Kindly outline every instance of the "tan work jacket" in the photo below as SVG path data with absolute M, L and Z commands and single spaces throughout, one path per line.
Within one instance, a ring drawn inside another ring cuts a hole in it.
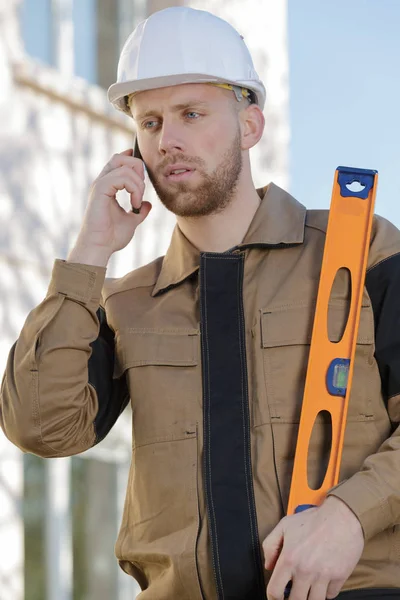
M 229 253 L 199 253 L 176 227 L 167 255 L 118 279 L 105 279 L 106 269 L 56 259 L 46 298 L 29 313 L 18 340 L 11 349 L 1 389 L 0 423 L 7 437 L 23 450 L 45 457 L 67 456 L 84 451 L 103 439 L 131 398 L 132 412 L 132 461 L 123 517 L 115 552 L 122 568 L 140 582 L 143 600 L 241 598 L 262 598 L 270 574 L 264 571 L 261 544 L 286 512 L 328 214 L 328 210 L 307 210 L 273 183 L 258 191 L 262 200 L 243 242 Z M 361 522 L 366 542 L 362 558 L 343 589 L 400 587 L 400 362 L 400 232 L 386 220 L 375 216 L 362 306 L 354 375 L 339 484 L 330 492 L 348 505 Z M 332 294 L 329 327 L 332 341 L 342 336 L 349 292 L 346 279 L 337 278 Z M 321 417 L 315 428 L 309 456 L 310 485 L 320 481 L 327 424 Z M 240 591 L 233 597 L 228 589 L 231 578 Z

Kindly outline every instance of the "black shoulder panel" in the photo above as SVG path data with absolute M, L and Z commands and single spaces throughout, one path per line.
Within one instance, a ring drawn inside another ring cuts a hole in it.
M 379 368 L 382 381 L 382 387 L 387 399 L 396 395 L 400 394 L 400 254 L 395 254 L 375 265 L 366 274 L 366 287 L 372 303 L 375 325 L 375 355 Z
M 108 326 L 104 309 L 100 307 L 97 312 L 97 316 L 99 320 L 100 326 L 99 336 L 91 345 L 92 349 L 92 353 L 88 363 L 89 383 L 96 389 L 98 400 L 98 411 L 94 423 L 96 434 L 96 444 L 105 438 L 129 402 L 129 392 L 127 386 L 125 374 L 119 379 L 113 379 L 114 361 L 114 334 Z

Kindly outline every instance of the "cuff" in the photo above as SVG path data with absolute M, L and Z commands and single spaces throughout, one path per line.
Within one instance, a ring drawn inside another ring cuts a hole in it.
M 379 494 L 375 489 L 370 488 L 363 477 L 363 472 L 358 472 L 349 479 L 337 485 L 328 492 L 327 496 L 335 496 L 344 502 L 360 521 L 366 541 L 382 531 L 393 525 L 393 519 L 388 499 Z
M 71 299 L 87 305 L 91 303 L 99 305 L 100 297 L 106 274 L 106 267 L 95 266 L 69 262 L 61 259 L 56 259 L 53 266 L 52 275 L 48 290 L 48 295 L 56 293 L 62 294 Z

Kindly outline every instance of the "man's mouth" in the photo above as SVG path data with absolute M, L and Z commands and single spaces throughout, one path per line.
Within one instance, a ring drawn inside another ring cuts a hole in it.
M 194 170 L 179 169 L 172 171 L 169 175 L 165 176 L 168 181 L 182 181 L 186 180 L 191 177 L 194 172 Z

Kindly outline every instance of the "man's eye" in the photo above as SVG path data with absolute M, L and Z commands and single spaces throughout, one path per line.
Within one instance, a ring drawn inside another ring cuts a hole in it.
M 152 120 L 144 123 L 142 127 L 147 130 L 154 129 L 157 127 L 158 122 L 156 120 Z M 194 111 L 190 111 L 186 113 L 185 112 L 185 116 L 189 118 L 189 120 L 196 120 L 200 115 L 198 112 Z

